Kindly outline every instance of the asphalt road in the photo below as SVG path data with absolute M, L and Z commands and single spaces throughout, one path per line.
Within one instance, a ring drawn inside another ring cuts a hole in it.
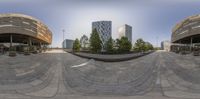
M 61 50 L 54 50 L 46 53 L 38 54 L 33 54 L 29 56 L 19 55 L 16 57 L 10 57 L 3 55 L 0 56 L 0 99 L 69 99 L 166 99 L 199 98 L 200 96 L 200 56 L 184 55 L 184 56 L 176 54 L 169 52 L 158 51 L 148 55 L 135 59 L 127 61 L 117 62 L 105 62 L 93 60 L 84 59 L 65 52 Z

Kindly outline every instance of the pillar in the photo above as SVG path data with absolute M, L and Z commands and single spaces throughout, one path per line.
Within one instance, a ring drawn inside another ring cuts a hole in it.
M 42 48 L 41 43 L 40 41 L 39 44 L 40 50 Z
M 11 33 L 10 38 L 10 49 L 12 46 L 13 38 Z
M 32 41 L 30 37 L 29 40 L 29 46 L 32 46 Z
M 193 43 L 193 38 L 191 36 L 190 43 L 190 52 L 192 52 L 192 43 L 193 45 L 192 41 Z

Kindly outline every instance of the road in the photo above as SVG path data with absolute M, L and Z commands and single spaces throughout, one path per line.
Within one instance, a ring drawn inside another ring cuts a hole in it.
M 200 97 L 200 71 L 199 73 L 200 67 L 200 56 L 184 55 L 184 56 L 169 52 L 158 51 L 148 55 L 135 59 L 126 61 L 118 62 L 105 62 L 81 58 L 65 52 L 61 50 L 54 50 L 46 53 L 37 54 L 33 54 L 29 56 L 19 55 L 16 57 L 0 56 L 0 98 L 7 99 L 67 99 L 175 99 L 190 98 L 192 99 Z

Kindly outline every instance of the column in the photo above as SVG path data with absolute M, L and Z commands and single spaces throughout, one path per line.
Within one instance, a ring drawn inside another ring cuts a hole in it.
M 41 42 L 39 42 L 39 46 L 41 50 L 42 47 Z
M 193 38 L 191 36 L 190 43 L 190 52 L 192 52 L 192 43 L 193 45 L 192 41 L 193 43 Z
M 29 38 L 29 46 L 32 46 L 32 41 L 30 37 Z
M 11 33 L 10 38 L 10 49 L 12 46 L 13 38 Z

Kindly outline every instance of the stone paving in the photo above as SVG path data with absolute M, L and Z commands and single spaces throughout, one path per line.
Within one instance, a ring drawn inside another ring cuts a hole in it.
M 161 72 L 162 72 L 161 76 L 162 86 L 161 86 L 165 95 L 170 97 L 185 98 L 199 98 L 200 96 L 200 68 L 200 64 L 196 62 L 196 61 L 200 59 L 199 55 L 198 57 L 190 55 L 186 56 L 179 55 L 172 53 L 163 53 L 161 60 L 162 66 Z M 192 65 L 194 66 L 190 66 L 190 64 Z M 182 62 L 179 61 L 182 60 Z
M 155 60 L 152 59 L 150 55 L 146 57 L 141 58 L 143 59 L 138 59 L 130 61 L 113 63 L 108 63 L 96 61 L 93 60 L 83 66 L 77 67 L 68 66 L 66 65 L 65 69 L 66 73 L 65 76 L 66 84 L 78 92 L 85 95 L 137 95 L 142 95 L 151 89 L 155 82 L 157 73 L 155 72 L 156 66 L 153 66 L 155 64 Z M 141 61 L 144 59 L 148 59 L 149 57 L 149 60 L 145 61 Z
M 184 56 L 169 52 L 158 51 L 148 55 L 135 59 L 127 61 L 115 62 L 105 62 L 81 58 L 65 52 L 61 50 L 53 50 L 46 53 L 34 54 L 29 55 L 31 56 L 18 55 L 15 57 L 11 57 L 4 55 L 0 55 L 0 99 L 69 99 L 178 99 L 186 98 L 197 99 L 200 97 L 200 56 L 184 55 Z

